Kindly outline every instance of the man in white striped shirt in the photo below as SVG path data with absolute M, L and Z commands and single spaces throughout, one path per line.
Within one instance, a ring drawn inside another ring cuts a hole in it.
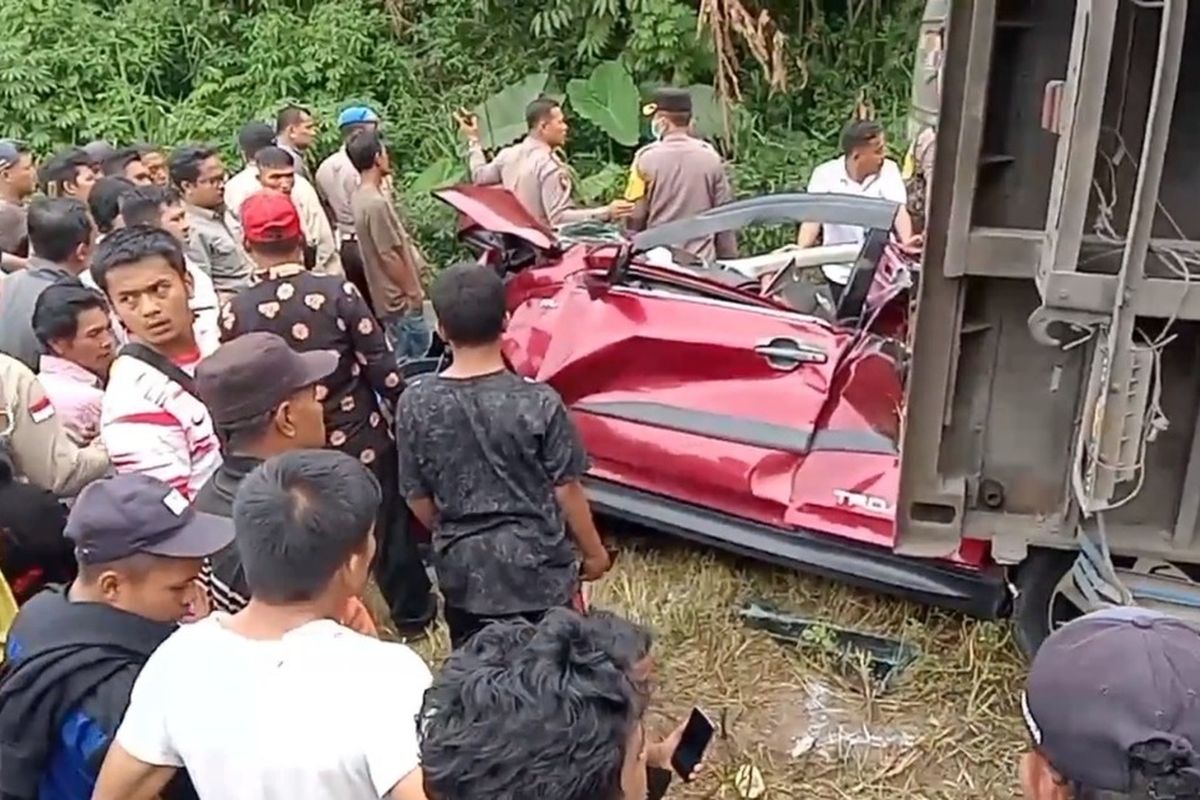
M 122 349 L 111 370 L 101 411 L 101 436 L 117 472 L 150 474 L 192 500 L 221 463 L 218 439 L 210 413 L 196 393 L 192 376 L 202 354 L 198 348 L 188 301 L 192 288 L 180 243 L 167 231 L 144 224 L 116 230 L 100 244 L 93 260 L 92 275 L 130 335 L 131 342 Z

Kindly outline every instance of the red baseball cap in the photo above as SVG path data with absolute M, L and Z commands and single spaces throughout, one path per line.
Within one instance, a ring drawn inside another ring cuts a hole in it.
M 241 211 L 242 224 L 246 241 L 251 243 L 276 242 L 302 238 L 302 231 L 298 211 L 289 197 L 281 193 L 265 190 L 254 194 L 243 203 Z

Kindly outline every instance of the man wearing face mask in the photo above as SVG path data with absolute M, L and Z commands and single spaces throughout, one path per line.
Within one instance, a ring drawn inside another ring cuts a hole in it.
M 635 205 L 627 227 L 632 231 L 641 231 L 695 215 L 732 200 L 733 192 L 720 154 L 708 143 L 692 135 L 692 99 L 687 89 L 665 88 L 657 92 L 653 102 L 644 109 L 652 117 L 651 128 L 656 141 L 641 148 L 635 155 L 625 197 Z M 730 231 L 684 243 L 683 249 L 703 259 L 735 257 L 737 252 L 736 234 Z
M 0 798 L 50 797 L 75 800 L 90 799 L 99 767 L 126 711 L 134 681 L 152 652 L 176 629 L 176 624 L 193 612 L 189 604 L 203 559 L 233 541 L 233 525 L 227 520 L 195 512 L 181 494 L 158 480 L 142 475 L 124 475 L 95 482 L 81 493 L 66 523 L 65 535 L 74 542 L 79 575 L 69 586 L 53 586 L 34 596 L 20 611 L 6 642 L 4 679 L 0 684 Z M 169 790 L 164 797 L 180 796 Z

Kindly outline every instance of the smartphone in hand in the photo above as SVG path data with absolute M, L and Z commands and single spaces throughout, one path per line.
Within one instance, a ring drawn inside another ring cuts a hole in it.
M 676 773 L 685 781 L 690 780 L 692 774 L 700 763 L 715 731 L 714 723 L 698 708 L 693 708 L 679 743 L 671 757 L 671 764 Z

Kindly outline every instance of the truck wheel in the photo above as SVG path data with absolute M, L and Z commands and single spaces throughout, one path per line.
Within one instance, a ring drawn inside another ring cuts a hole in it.
M 1066 588 L 1069 577 L 1068 573 L 1077 556 L 1075 552 L 1045 549 L 1030 550 L 1026 559 L 1017 567 L 1014 582 L 1017 592 L 1012 608 L 1012 619 L 1016 641 L 1023 654 L 1030 660 L 1046 637 L 1055 629 L 1084 613 L 1070 598 Z

